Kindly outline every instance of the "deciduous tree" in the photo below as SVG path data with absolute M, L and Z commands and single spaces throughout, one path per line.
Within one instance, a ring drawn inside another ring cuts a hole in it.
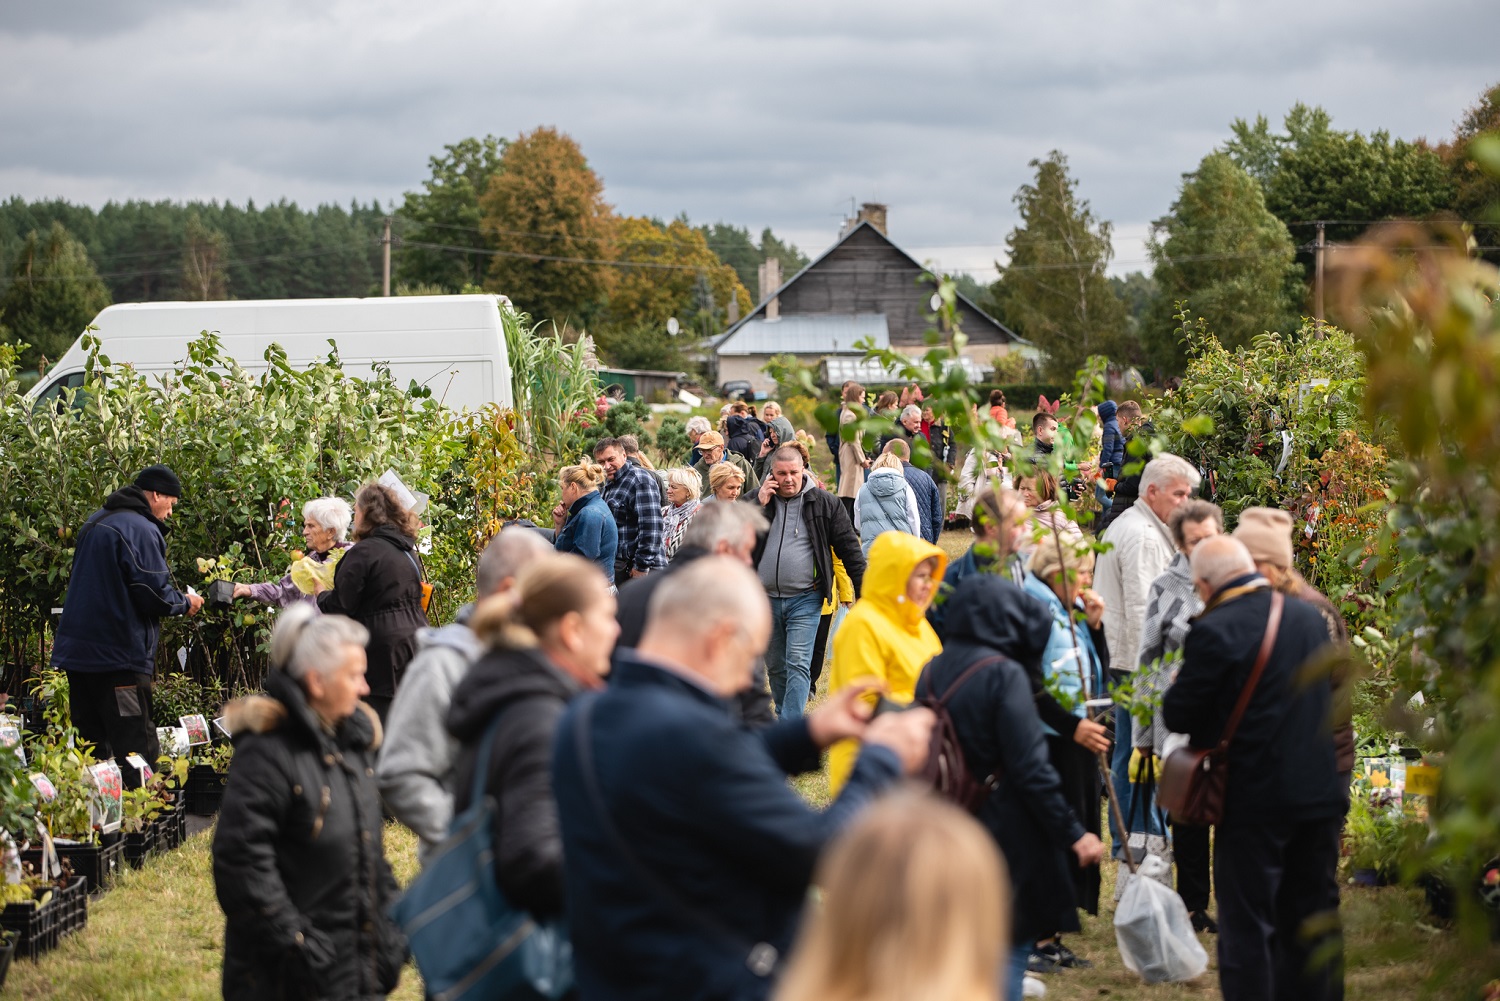
M 502 154 L 500 172 L 493 176 L 480 199 L 482 227 L 492 240 L 496 255 L 489 267 L 486 287 L 510 297 L 517 306 L 537 317 L 579 325 L 592 319 L 602 307 L 612 280 L 609 267 L 612 208 L 603 200 L 603 185 L 572 138 L 552 127 L 539 127 L 509 143 Z
M 1047 353 L 1047 371 L 1054 377 L 1069 379 L 1090 355 L 1101 354 L 1123 359 L 1133 352 L 1126 342 L 1126 313 L 1104 273 L 1112 254 L 1111 223 L 1095 218 L 1088 202 L 1079 198 L 1064 155 L 1055 150 L 1044 160 L 1034 160 L 1029 164 L 1036 172 L 1035 183 L 1022 186 L 1014 197 L 1022 222 L 1008 236 L 1009 261 L 996 265 L 1001 275 L 992 290 L 992 301 L 1000 319 Z
M 197 215 L 193 213 L 186 224 L 181 281 L 184 298 L 202 301 L 220 300 L 228 298 L 225 262 L 225 238 L 220 231 L 206 227 Z
M 1150 361 L 1162 371 L 1180 373 L 1187 357 L 1176 333 L 1175 302 L 1187 299 L 1195 313 L 1203 317 L 1225 347 L 1248 346 L 1251 336 L 1269 330 L 1291 330 L 1296 326 L 1301 286 L 1292 240 L 1286 226 L 1266 208 L 1260 185 L 1225 152 L 1206 156 L 1195 172 L 1185 176 L 1182 190 L 1169 215 L 1155 223 L 1148 246 L 1159 294 L 1147 313 L 1142 333 Z
M 29 232 L 19 254 L 8 285 L 0 299 L 0 322 L 11 342 L 25 342 L 30 346 L 20 359 L 27 367 L 36 367 L 39 361 L 56 361 L 111 299 L 83 244 L 71 236 L 61 223 L 54 223 L 45 233 Z
M 1449 168 L 1455 188 L 1453 208 L 1458 217 L 1474 224 L 1474 236 L 1479 246 L 1489 248 L 1500 247 L 1500 177 L 1482 169 L 1473 154 L 1473 141 L 1481 135 L 1500 135 L 1500 83 L 1486 91 L 1461 119 L 1451 140 L 1436 149 Z M 1500 262 L 1500 250 L 1487 249 L 1480 254 L 1491 261 Z
M 445 154 L 428 159 L 431 173 L 420 192 L 408 192 L 397 215 L 401 248 L 396 257 L 396 278 L 409 286 L 437 286 L 456 293 L 466 285 L 481 285 L 492 257 L 487 252 L 495 247 L 481 229 L 483 215 L 479 204 L 491 179 L 500 169 L 506 140 L 490 135 L 483 138 L 467 138 L 444 147 Z

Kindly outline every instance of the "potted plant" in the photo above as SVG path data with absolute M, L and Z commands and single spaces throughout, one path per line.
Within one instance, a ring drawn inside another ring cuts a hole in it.
M 1403 866 L 1419 845 L 1425 832 L 1425 825 L 1409 807 L 1399 802 L 1388 804 L 1373 804 L 1367 796 L 1354 796 L 1345 829 L 1345 848 L 1353 882 L 1362 886 L 1384 886 L 1400 882 Z
M 222 799 L 229 763 L 233 755 L 233 746 L 226 740 L 196 747 L 191 754 L 186 786 L 187 812 L 206 817 L 217 812 Z

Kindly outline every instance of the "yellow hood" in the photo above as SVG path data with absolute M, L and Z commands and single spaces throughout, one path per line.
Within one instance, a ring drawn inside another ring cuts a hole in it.
M 934 578 L 935 584 L 941 581 L 948 563 L 948 557 L 942 549 L 916 536 L 903 532 L 891 531 L 878 536 L 870 548 L 860 597 L 879 605 L 885 615 L 909 630 L 916 630 L 925 616 L 925 609 L 916 608 L 906 597 L 907 584 L 913 570 L 922 561 L 935 557 L 937 562 Z

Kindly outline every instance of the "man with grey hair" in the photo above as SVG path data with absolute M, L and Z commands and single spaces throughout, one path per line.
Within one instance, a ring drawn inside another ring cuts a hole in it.
M 1190 559 L 1195 586 L 1205 606 L 1185 638 L 1181 671 L 1162 701 L 1162 714 L 1169 729 L 1189 735 L 1193 748 L 1210 749 L 1219 745 L 1233 708 L 1248 688 L 1250 697 L 1226 750 L 1227 774 L 1222 818 L 1215 830 L 1214 881 L 1219 910 L 1218 966 L 1225 1001 L 1273 998 L 1342 999 L 1342 946 L 1338 912 L 1339 831 L 1348 805 L 1347 787 L 1338 774 L 1331 720 L 1333 692 L 1328 671 L 1315 669 L 1332 643 L 1321 615 L 1313 605 L 1273 591 L 1242 542 L 1221 535 L 1200 542 Z M 1269 653 L 1257 678 L 1254 674 L 1261 648 L 1269 640 Z
M 1139 500 L 1109 526 L 1100 539 L 1111 547 L 1098 558 L 1095 574 L 1095 590 L 1105 603 L 1104 629 L 1116 677 L 1122 677 L 1139 663 L 1138 652 L 1152 583 L 1167 569 L 1177 549 L 1166 522 L 1174 510 L 1189 499 L 1202 480 L 1197 469 L 1181 457 L 1162 453 L 1146 465 L 1142 474 Z M 1112 765 L 1114 789 L 1122 805 L 1130 802 L 1129 762 L 1133 748 L 1131 716 L 1126 706 L 1115 707 L 1115 743 Z M 1109 812 L 1114 855 L 1122 859 L 1126 840 Z M 1164 826 L 1148 808 L 1142 831 L 1149 836 L 1164 835 Z
M 881 437 L 878 443 L 879 450 L 883 452 L 888 444 L 894 440 L 903 440 L 908 443 L 912 442 L 920 433 L 922 412 L 920 407 L 914 404 L 910 404 L 902 408 L 898 415 L 892 430 Z
M 826 845 L 872 800 L 925 763 L 935 717 L 926 707 L 870 718 L 868 685 L 850 685 L 805 718 L 796 713 L 759 732 L 743 727 L 726 705 L 728 699 L 751 683 L 753 662 L 766 648 L 771 626 L 770 610 L 753 571 L 732 557 L 707 556 L 672 575 L 658 587 L 649 607 L 649 621 L 637 648 L 619 652 L 608 688 L 576 698 L 559 723 L 553 747 L 553 787 L 568 871 L 567 900 L 579 994 L 592 998 L 763 998 L 770 994 L 779 958 L 789 948 L 818 857 Z M 786 783 L 787 776 L 818 769 L 821 749 L 850 736 L 864 743 L 848 783 L 826 809 L 813 809 Z M 706 595 L 736 594 L 736 600 L 705 600 Z
M 692 447 L 686 464 L 690 467 L 696 464 L 702 456 L 698 446 L 699 438 L 706 432 L 712 430 L 712 426 L 706 417 L 700 416 L 692 416 L 685 425 L 685 431 L 691 443 Z
M 510 590 L 522 568 L 553 551 L 539 534 L 515 525 L 496 536 L 481 554 L 476 571 L 476 602 L 461 607 L 454 623 L 438 628 L 423 628 L 417 635 L 418 652 L 411 661 L 387 717 L 385 743 L 377 765 L 377 777 L 382 798 L 390 814 L 420 836 L 419 858 L 423 859 L 446 838 L 453 813 L 452 772 L 459 745 L 445 727 L 455 688 L 484 648 L 467 623 L 477 602 Z

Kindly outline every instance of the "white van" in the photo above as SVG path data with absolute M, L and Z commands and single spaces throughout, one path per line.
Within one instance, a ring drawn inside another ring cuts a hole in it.
M 280 343 L 292 365 L 301 368 L 327 357 L 333 339 L 346 374 L 368 378 L 372 361 L 388 364 L 395 382 L 404 388 L 412 381 L 431 390 L 433 398 L 454 409 L 476 409 L 490 402 L 512 406 L 511 375 L 499 309 L 510 304 L 497 294 L 363 298 L 130 303 L 107 306 L 93 321 L 103 354 L 114 364 L 129 364 L 147 377 L 172 372 L 187 356 L 189 343 L 206 330 L 220 334 L 224 353 L 253 374 L 267 369 L 264 354 L 271 343 Z M 66 387 L 82 386 L 87 358 L 80 337 L 27 395 L 29 399 L 55 398 Z

